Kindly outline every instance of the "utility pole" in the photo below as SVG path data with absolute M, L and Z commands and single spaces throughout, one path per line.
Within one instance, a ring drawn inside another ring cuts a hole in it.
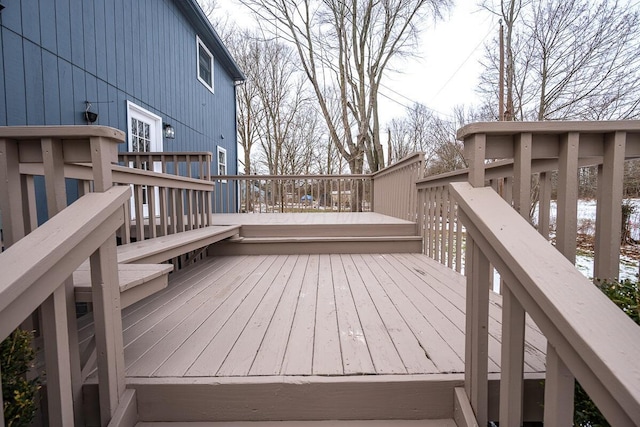
M 499 78 L 499 121 L 505 121 L 504 100 L 504 51 L 503 30 L 502 19 L 499 22 L 500 27 L 499 30 L 499 47 L 500 51 Z

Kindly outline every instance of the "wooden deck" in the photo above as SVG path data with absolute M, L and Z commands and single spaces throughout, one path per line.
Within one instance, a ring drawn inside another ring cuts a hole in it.
M 222 257 L 209 259 L 174 275 L 168 288 L 124 310 L 123 321 L 127 377 L 166 377 L 299 376 L 386 375 L 460 373 L 464 371 L 464 278 L 420 254 L 343 254 L 339 255 L 285 255 Z M 527 330 L 526 372 L 544 372 L 544 354 L 546 342 L 535 326 L 529 323 Z M 489 350 L 490 358 L 489 372 L 499 372 L 500 356 L 500 296 L 492 295 Z
M 322 253 L 310 254 L 210 256 L 170 276 L 169 287 L 122 310 L 127 385 L 136 389 L 139 421 L 232 421 L 406 419 L 451 419 L 453 415 L 453 389 L 464 384 L 465 277 L 419 253 Z M 240 234 L 268 236 L 292 235 L 301 236 L 344 236 L 410 235 L 416 231 L 413 223 L 377 214 L 331 213 L 323 214 L 215 214 L 215 224 L 241 225 Z M 546 340 L 530 320 L 526 330 L 525 374 L 538 388 L 545 371 Z M 489 372 L 495 380 L 500 369 L 501 296 L 492 294 L 490 311 Z M 80 340 L 90 339 L 93 329 L 89 323 L 80 329 Z M 96 383 L 96 376 L 90 376 L 87 384 Z

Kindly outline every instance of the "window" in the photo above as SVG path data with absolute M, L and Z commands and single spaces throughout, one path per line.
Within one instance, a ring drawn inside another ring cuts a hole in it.
M 227 173 L 227 154 L 226 149 L 217 146 L 218 171 L 218 175 L 226 175 Z
M 198 80 L 202 83 L 213 93 L 214 91 L 214 79 L 213 56 L 199 37 L 196 37 L 197 41 L 197 58 Z

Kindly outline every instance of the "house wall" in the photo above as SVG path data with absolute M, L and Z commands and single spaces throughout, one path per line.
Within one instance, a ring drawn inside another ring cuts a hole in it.
M 234 81 L 231 73 L 222 66 L 214 46 L 206 45 L 214 56 L 214 93 L 210 92 L 197 78 L 196 28 L 176 4 L 177 0 L 104 0 L 99 2 L 80 0 L 10 0 L 2 3 L 7 7 L 0 12 L 0 125 L 86 125 L 83 115 L 86 100 L 93 101 L 92 111 L 98 113 L 96 124 L 127 130 L 127 100 L 156 114 L 176 129 L 176 139 L 163 141 L 164 151 L 209 151 L 215 154 L 212 170 L 217 171 L 216 147 L 220 145 L 228 151 L 227 171 L 230 175 L 237 172 L 237 164 Z M 121 151 L 127 151 L 127 144 L 122 144 Z

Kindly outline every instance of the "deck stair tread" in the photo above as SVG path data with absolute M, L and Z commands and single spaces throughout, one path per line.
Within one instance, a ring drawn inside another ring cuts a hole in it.
M 123 308 L 168 286 L 168 275 L 173 269 L 172 264 L 118 264 L 118 272 L 120 291 L 122 295 L 122 300 Z M 74 287 L 75 291 L 75 300 L 78 302 L 92 302 L 92 295 L 90 271 L 88 263 L 83 263 L 73 274 Z
M 277 237 L 241 237 L 228 239 L 230 242 L 249 243 L 260 243 L 279 242 L 283 243 L 290 242 L 349 242 L 358 241 L 365 242 L 388 241 L 421 241 L 423 237 L 410 235 L 406 236 L 309 236 L 305 235 L 303 236 Z
M 244 422 L 240 421 L 230 422 L 138 422 L 135 427 L 276 427 L 280 426 L 285 427 L 323 427 L 327 426 L 338 427 L 365 427 L 369 426 L 374 427 L 457 427 L 453 419 L 436 419 L 434 420 L 353 420 L 309 421 L 266 421 L 258 422 L 252 421 Z

